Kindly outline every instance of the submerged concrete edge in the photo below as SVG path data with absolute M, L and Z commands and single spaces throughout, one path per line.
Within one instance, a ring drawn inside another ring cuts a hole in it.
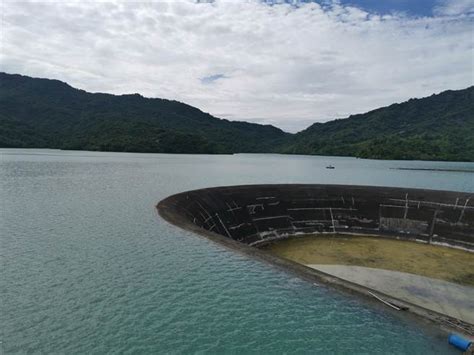
M 235 186 L 223 186 L 189 191 L 175 194 L 164 199 L 155 206 L 159 216 L 169 223 L 187 231 L 189 231 L 239 253 L 252 257 L 290 273 L 304 280 L 317 284 L 321 284 L 346 295 L 356 296 L 359 300 L 375 308 L 399 317 L 407 317 L 426 326 L 434 326 L 444 333 L 454 332 L 474 337 L 474 325 L 460 320 L 422 307 L 370 288 L 350 282 L 296 262 L 279 257 L 259 248 L 250 246 L 200 227 L 192 223 L 175 210 L 173 201 L 179 196 L 191 192 L 220 188 L 231 188 Z M 409 309 L 407 310 L 397 311 L 386 306 L 372 296 L 371 292 L 388 301 Z M 243 185 L 234 187 L 249 186 L 272 186 L 270 185 Z M 360 185 L 360 187 L 373 187 Z

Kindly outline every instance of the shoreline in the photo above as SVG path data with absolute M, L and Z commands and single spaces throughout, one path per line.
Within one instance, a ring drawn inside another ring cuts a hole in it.
M 272 155 L 287 156 L 291 157 L 295 156 L 300 157 L 313 157 L 333 159 L 345 158 L 357 160 L 396 162 L 419 162 L 442 163 L 465 163 L 470 164 L 474 163 L 474 160 L 452 160 L 430 159 L 426 160 L 420 159 L 395 159 L 368 157 L 361 157 L 349 155 L 330 155 L 276 152 L 269 151 L 267 152 L 226 152 L 204 153 L 196 153 L 191 151 L 187 152 L 165 152 L 118 150 L 99 150 L 77 149 L 66 149 L 51 147 L 0 147 L 0 151 L 17 150 L 39 150 L 65 152 L 107 153 L 145 154 L 152 154 L 173 155 L 182 156 L 180 155 L 209 156 L 222 156 L 245 155 Z M 474 170 L 462 169 L 449 169 L 427 168 L 396 168 L 387 168 L 391 170 L 434 171 L 463 172 L 474 173 Z
M 451 169 L 431 168 L 406 168 L 400 167 L 402 168 L 389 168 L 392 170 L 398 170 L 417 171 L 427 171 L 446 172 L 457 172 L 470 173 L 474 173 L 474 170 L 462 169 Z M 449 162 L 451 161 L 447 161 L 445 162 Z

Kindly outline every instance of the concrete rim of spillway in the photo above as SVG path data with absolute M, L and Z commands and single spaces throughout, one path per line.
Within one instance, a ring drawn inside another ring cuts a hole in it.
M 466 192 L 356 185 L 288 184 L 258 184 L 214 187 L 182 192 L 163 199 L 156 207 L 160 216 L 168 222 L 181 228 L 195 233 L 241 253 L 255 257 L 317 284 L 324 284 L 378 306 L 382 304 L 380 300 L 393 304 L 406 311 L 402 312 L 387 310 L 435 323 L 444 331 L 453 331 L 474 337 L 474 325 L 438 312 L 425 308 L 369 288 L 276 256 L 258 248 L 258 238 L 289 238 L 302 231 L 306 234 L 318 233 L 368 235 L 372 236 L 425 242 L 474 251 L 474 194 Z M 295 223 L 295 219 L 307 216 L 310 211 L 320 213 L 329 217 L 319 224 L 308 225 Z M 251 224 L 245 232 L 249 234 L 235 232 L 236 222 Z M 282 217 L 284 210 L 291 212 Z M 309 202 L 302 202 L 302 196 Z M 258 208 L 253 205 L 264 206 Z M 278 216 L 271 215 L 278 212 Z

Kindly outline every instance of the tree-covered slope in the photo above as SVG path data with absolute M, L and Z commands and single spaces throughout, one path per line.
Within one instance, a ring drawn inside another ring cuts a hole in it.
M 412 99 L 406 102 L 382 108 L 363 114 L 354 115 L 344 119 L 340 119 L 323 123 L 316 123 L 291 138 L 291 142 L 282 147 L 282 152 L 299 154 L 339 155 L 379 159 L 408 159 L 474 161 L 474 86 L 466 89 L 457 91 L 446 91 L 440 94 L 420 99 Z
M 408 159 L 474 161 L 474 87 L 456 91 L 448 91 L 422 99 L 414 99 L 343 119 L 314 124 L 302 132 L 292 135 L 272 126 L 224 120 L 214 117 L 191 106 L 175 101 L 145 98 L 137 94 L 120 96 L 82 91 L 56 80 L 30 78 L 25 76 L 0 73 L 0 147 L 56 148 L 69 149 L 143 152 L 198 153 L 275 152 L 298 154 L 335 155 L 382 159 Z
M 253 124 L 245 122 L 233 122 L 216 118 L 193 107 L 176 101 L 145 98 L 137 94 L 119 96 L 99 93 L 94 94 L 73 88 L 58 80 L 39 79 L 18 75 L 0 73 L 0 147 L 42 147 L 70 149 L 145 152 L 198 153 L 270 152 L 290 134 L 272 126 Z

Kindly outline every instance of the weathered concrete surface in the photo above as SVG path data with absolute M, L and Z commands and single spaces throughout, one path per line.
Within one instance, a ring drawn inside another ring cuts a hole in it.
M 358 296 L 377 307 L 381 303 L 375 300 L 368 287 L 348 281 L 292 261 L 286 260 L 254 247 L 298 234 L 321 233 L 357 234 L 434 242 L 474 250 L 474 195 L 469 193 L 413 189 L 360 186 L 328 185 L 246 185 L 210 188 L 179 193 L 162 200 L 157 206 L 158 213 L 167 221 L 244 254 L 258 258 L 313 282 L 326 284 L 343 292 Z M 445 331 L 454 331 L 472 336 L 474 332 L 474 325 L 461 320 L 397 298 L 389 294 L 377 292 L 379 296 L 390 302 L 394 302 L 410 309 L 406 316 L 415 315 L 417 320 L 435 322 Z
M 300 233 L 352 233 L 368 235 L 377 235 L 437 242 L 474 250 L 474 194 L 455 192 L 381 187 L 330 185 L 248 185 L 211 188 L 186 192 L 171 196 L 159 203 L 158 210 L 181 216 L 183 228 L 190 224 L 252 246 L 262 245 L 266 243 Z
M 312 264 L 307 266 L 332 275 L 348 281 L 356 283 L 420 306 L 461 320 L 469 323 L 474 324 L 474 288 L 440 280 L 412 274 L 395 271 L 370 268 L 358 266 L 336 265 L 316 265 Z

